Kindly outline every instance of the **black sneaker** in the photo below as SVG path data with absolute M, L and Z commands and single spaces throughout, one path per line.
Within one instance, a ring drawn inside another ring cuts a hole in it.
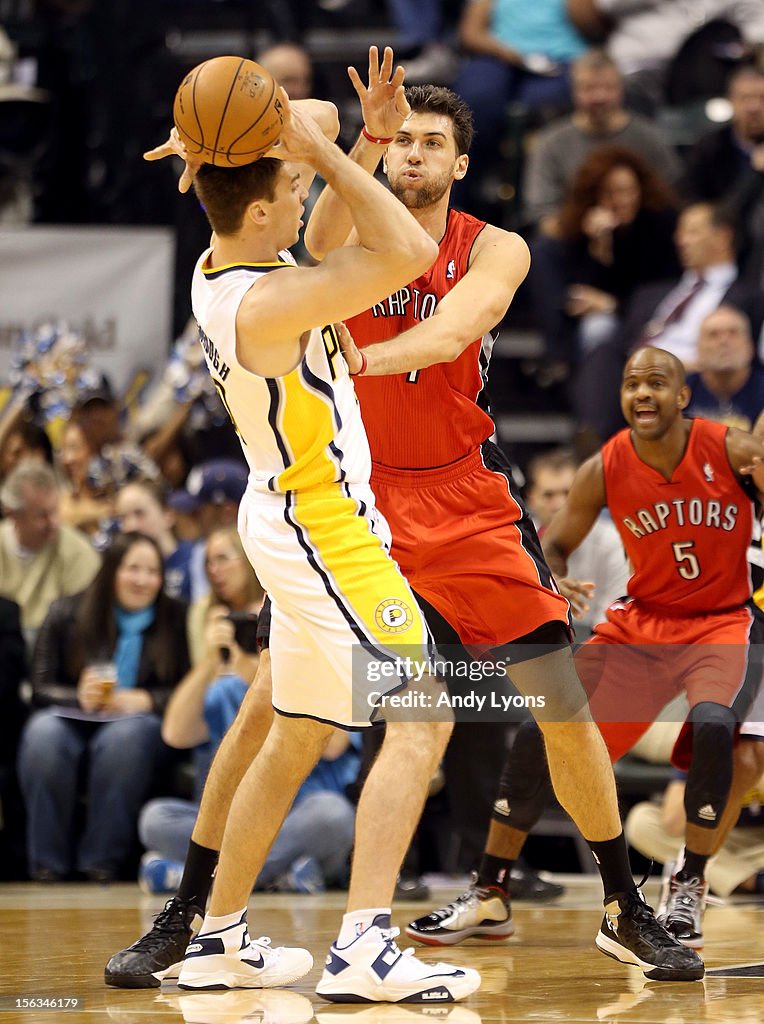
M 503 890 L 493 887 L 479 887 L 474 883 L 469 889 L 448 905 L 409 923 L 405 930 L 407 935 L 423 943 L 431 945 L 452 945 L 472 937 L 485 940 L 502 940 L 510 937 L 514 932 L 509 899 Z
M 705 966 L 697 953 L 680 943 L 657 922 L 652 909 L 646 902 L 640 891 L 635 889 L 606 905 L 602 924 L 595 940 L 600 951 L 618 961 L 640 967 L 648 979 L 663 981 L 690 981 L 703 979 Z
M 203 911 L 195 905 L 176 896 L 167 901 L 164 909 L 156 918 L 150 931 L 131 946 L 113 955 L 105 966 L 104 979 L 107 985 L 125 988 L 158 988 L 165 977 L 177 977 L 192 933 L 192 925 L 196 916 L 203 918 Z
M 530 901 L 543 902 L 561 897 L 565 892 L 564 886 L 545 880 L 534 870 L 522 864 L 516 864 L 512 869 L 509 877 L 505 881 L 505 887 L 508 894 L 513 901 Z

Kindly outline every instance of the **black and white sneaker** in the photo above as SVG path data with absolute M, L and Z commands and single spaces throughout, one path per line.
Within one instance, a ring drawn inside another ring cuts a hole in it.
M 682 879 L 675 874 L 665 880 L 657 917 L 660 923 L 677 941 L 695 950 L 702 949 L 704 944 L 703 919 L 708 891 L 708 883 L 696 877 Z
M 107 985 L 125 988 L 158 988 L 163 978 L 177 978 L 193 931 L 194 920 L 198 916 L 200 925 L 203 918 L 203 911 L 195 905 L 176 896 L 167 901 L 163 911 L 157 916 L 150 931 L 131 946 L 113 955 L 105 966 L 104 979 Z
M 652 909 L 646 902 L 640 891 L 635 889 L 606 905 L 602 924 L 595 940 L 598 949 L 606 955 L 621 962 L 640 967 L 648 979 L 663 981 L 690 981 L 703 979 L 705 966 L 697 953 L 683 945 L 663 928 L 656 920 Z
M 509 899 L 502 889 L 491 887 L 480 887 L 475 884 L 451 903 L 409 923 L 405 930 L 407 935 L 423 943 L 431 945 L 453 945 L 472 937 L 484 940 L 502 940 L 510 937 L 514 932 Z

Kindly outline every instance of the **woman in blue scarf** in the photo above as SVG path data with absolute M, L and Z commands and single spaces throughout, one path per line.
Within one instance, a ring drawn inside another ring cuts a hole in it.
M 24 729 L 19 760 L 19 775 L 27 809 L 27 843 L 30 877 L 40 880 L 59 880 L 77 874 L 100 882 L 118 878 L 135 849 L 137 813 L 154 785 L 158 758 L 162 749 L 159 723 L 170 693 L 189 668 L 186 634 L 186 604 L 164 594 L 163 556 L 156 542 L 141 533 L 128 533 L 115 538 L 96 577 L 84 592 L 54 601 L 38 636 L 32 663 L 33 702 L 39 709 Z M 86 820 L 83 834 L 76 835 L 75 814 L 83 764 L 85 769 Z

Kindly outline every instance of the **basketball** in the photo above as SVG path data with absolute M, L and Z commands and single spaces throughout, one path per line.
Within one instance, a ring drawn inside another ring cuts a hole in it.
M 174 102 L 173 115 L 175 126 L 190 155 L 220 167 L 245 165 L 259 159 L 278 139 L 283 123 L 284 112 L 277 83 L 268 71 L 252 60 L 233 56 L 221 56 L 203 62 L 188 73 L 177 90 Z

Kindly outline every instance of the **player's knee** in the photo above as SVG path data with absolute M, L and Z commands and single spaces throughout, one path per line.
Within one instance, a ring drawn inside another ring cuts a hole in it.
M 428 765 L 432 766 L 432 771 L 439 762 L 447 746 L 454 724 L 450 721 L 422 722 L 404 722 L 388 721 L 383 745 L 389 750 L 393 747 L 399 748 L 403 763 L 410 767 L 415 763 L 419 769 L 426 770 Z
M 542 815 L 553 794 L 542 733 L 535 722 L 531 721 L 522 724 L 518 730 L 510 753 L 503 768 L 498 796 L 493 806 L 492 819 L 521 832 L 528 832 Z
M 732 776 L 733 744 L 736 719 L 734 713 L 730 708 L 711 702 L 702 702 L 693 708 L 689 717 L 693 732 L 693 750 L 685 794 L 685 807 L 688 823 L 703 828 L 713 829 L 717 826 L 728 798 Z

